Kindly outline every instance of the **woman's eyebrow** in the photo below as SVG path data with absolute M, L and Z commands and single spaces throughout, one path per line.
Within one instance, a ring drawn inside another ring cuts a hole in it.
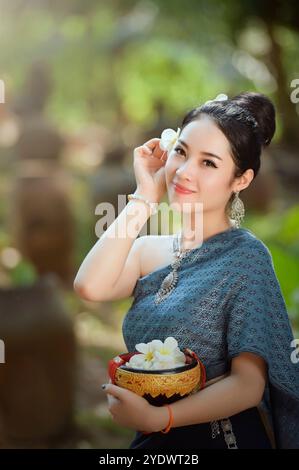
M 209 152 L 201 151 L 203 152 L 199 152 L 202 154 L 208 156 L 214 157 L 222 161 L 222 158 L 215 154 Z M 178 139 L 178 143 L 179 142 L 188 149 L 189 148 L 187 143 L 182 140 L 183 139 Z

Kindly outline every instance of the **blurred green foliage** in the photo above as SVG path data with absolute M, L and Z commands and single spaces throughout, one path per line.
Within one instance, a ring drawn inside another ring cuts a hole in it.
M 33 265 L 29 261 L 21 260 L 17 265 L 9 270 L 9 274 L 12 286 L 21 286 L 34 284 L 38 277 L 36 270 Z
M 267 94 L 279 103 L 282 91 L 289 101 L 289 82 L 296 75 L 299 67 L 298 40 L 299 27 L 294 19 L 298 12 L 294 3 L 290 2 L 278 6 L 265 1 L 255 2 L 231 0 L 227 2 L 198 0 L 190 2 L 153 0 L 148 2 L 110 0 L 110 2 L 79 1 L 43 2 L 20 2 L 15 0 L 2 5 L 2 14 L 5 19 L 0 25 L 1 51 L 0 65 L 8 89 L 16 91 L 21 88 L 27 71 L 33 61 L 42 61 L 49 65 L 49 72 L 53 80 L 53 89 L 47 105 L 47 112 L 64 129 L 81 127 L 83 122 L 101 121 L 112 127 L 119 125 L 121 120 L 150 128 L 157 119 L 157 105 L 162 103 L 169 121 L 177 121 L 177 116 L 182 116 L 187 109 L 215 96 L 221 91 L 230 95 L 246 89 L 256 89 Z M 274 24 L 275 37 L 282 52 L 281 64 L 272 58 L 271 28 Z M 285 78 L 279 89 L 277 81 L 280 76 Z M 285 121 L 278 116 L 279 126 Z
M 51 88 L 44 112 L 60 129 L 64 135 L 80 132 L 90 124 L 104 124 L 117 139 L 120 135 L 128 146 L 133 146 L 133 137 L 156 128 L 157 123 L 176 128 L 186 111 L 222 92 L 232 96 L 244 90 L 255 90 L 267 94 L 277 105 L 277 130 L 274 141 L 291 145 L 293 153 L 298 157 L 298 108 L 290 100 L 290 81 L 299 76 L 299 29 L 298 2 L 293 0 L 286 2 L 221 0 L 153 0 L 145 2 L 135 0 L 100 2 L 96 0 L 40 0 L 12 0 L 1 4 L 0 35 L 1 45 L 0 68 L 9 107 L 15 103 L 22 94 L 38 92 L 26 87 L 26 79 L 34 63 L 42 63 L 47 67 Z M 299 205 L 293 205 L 286 210 L 260 214 L 247 211 L 243 226 L 253 231 L 269 248 L 294 329 L 295 337 L 299 337 Z M 65 301 L 74 320 L 79 341 L 91 359 L 99 358 L 105 368 L 109 359 L 119 352 L 115 345 L 115 336 L 121 337 L 121 321 L 132 299 L 102 304 L 84 302 L 72 291 L 64 291 Z M 92 207 L 90 190 L 85 175 L 76 173 L 77 169 L 67 162 L 67 170 L 75 176 L 71 194 L 76 221 L 76 242 L 74 260 L 78 267 L 96 240 L 94 229 L 96 221 Z M 79 425 L 87 428 L 91 434 L 81 446 L 100 448 L 126 447 L 132 438 L 131 434 L 94 410 L 77 409 L 76 418 Z M 8 214 L 7 198 L 14 169 L 4 162 L 10 159 L 9 147 L 0 147 L 0 252 L 11 245 L 6 232 L 5 219 Z M 32 265 L 21 258 L 12 268 L 2 267 L 0 259 L 0 275 L 4 274 L 5 285 L 21 285 L 33 283 L 37 276 Z M 173 213 L 173 232 L 179 229 L 179 216 Z

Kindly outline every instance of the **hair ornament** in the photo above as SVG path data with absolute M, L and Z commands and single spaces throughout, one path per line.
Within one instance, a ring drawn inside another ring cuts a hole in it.
M 228 96 L 225 94 L 221 93 L 219 94 L 212 100 L 208 100 L 203 104 L 207 104 L 214 101 L 224 101 L 228 100 Z

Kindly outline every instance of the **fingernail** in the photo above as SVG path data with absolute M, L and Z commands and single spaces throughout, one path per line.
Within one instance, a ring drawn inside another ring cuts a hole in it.
M 106 388 L 106 384 L 102 384 L 101 386 L 103 390 L 104 389 Z

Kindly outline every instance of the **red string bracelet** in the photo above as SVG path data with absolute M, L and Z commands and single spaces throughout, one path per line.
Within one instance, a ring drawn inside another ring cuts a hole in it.
M 167 404 L 162 405 L 168 407 L 169 415 L 169 421 L 165 429 L 160 431 L 162 433 L 168 433 L 173 423 L 173 415 L 171 407 Z M 149 435 L 147 434 L 151 434 L 151 432 L 148 432 L 142 431 L 142 434 Z
M 166 404 L 162 406 L 166 406 L 168 407 L 169 415 L 169 421 L 167 427 L 164 429 L 166 430 L 162 430 L 159 432 L 164 433 L 168 433 L 173 423 L 173 415 L 172 410 L 169 404 Z

